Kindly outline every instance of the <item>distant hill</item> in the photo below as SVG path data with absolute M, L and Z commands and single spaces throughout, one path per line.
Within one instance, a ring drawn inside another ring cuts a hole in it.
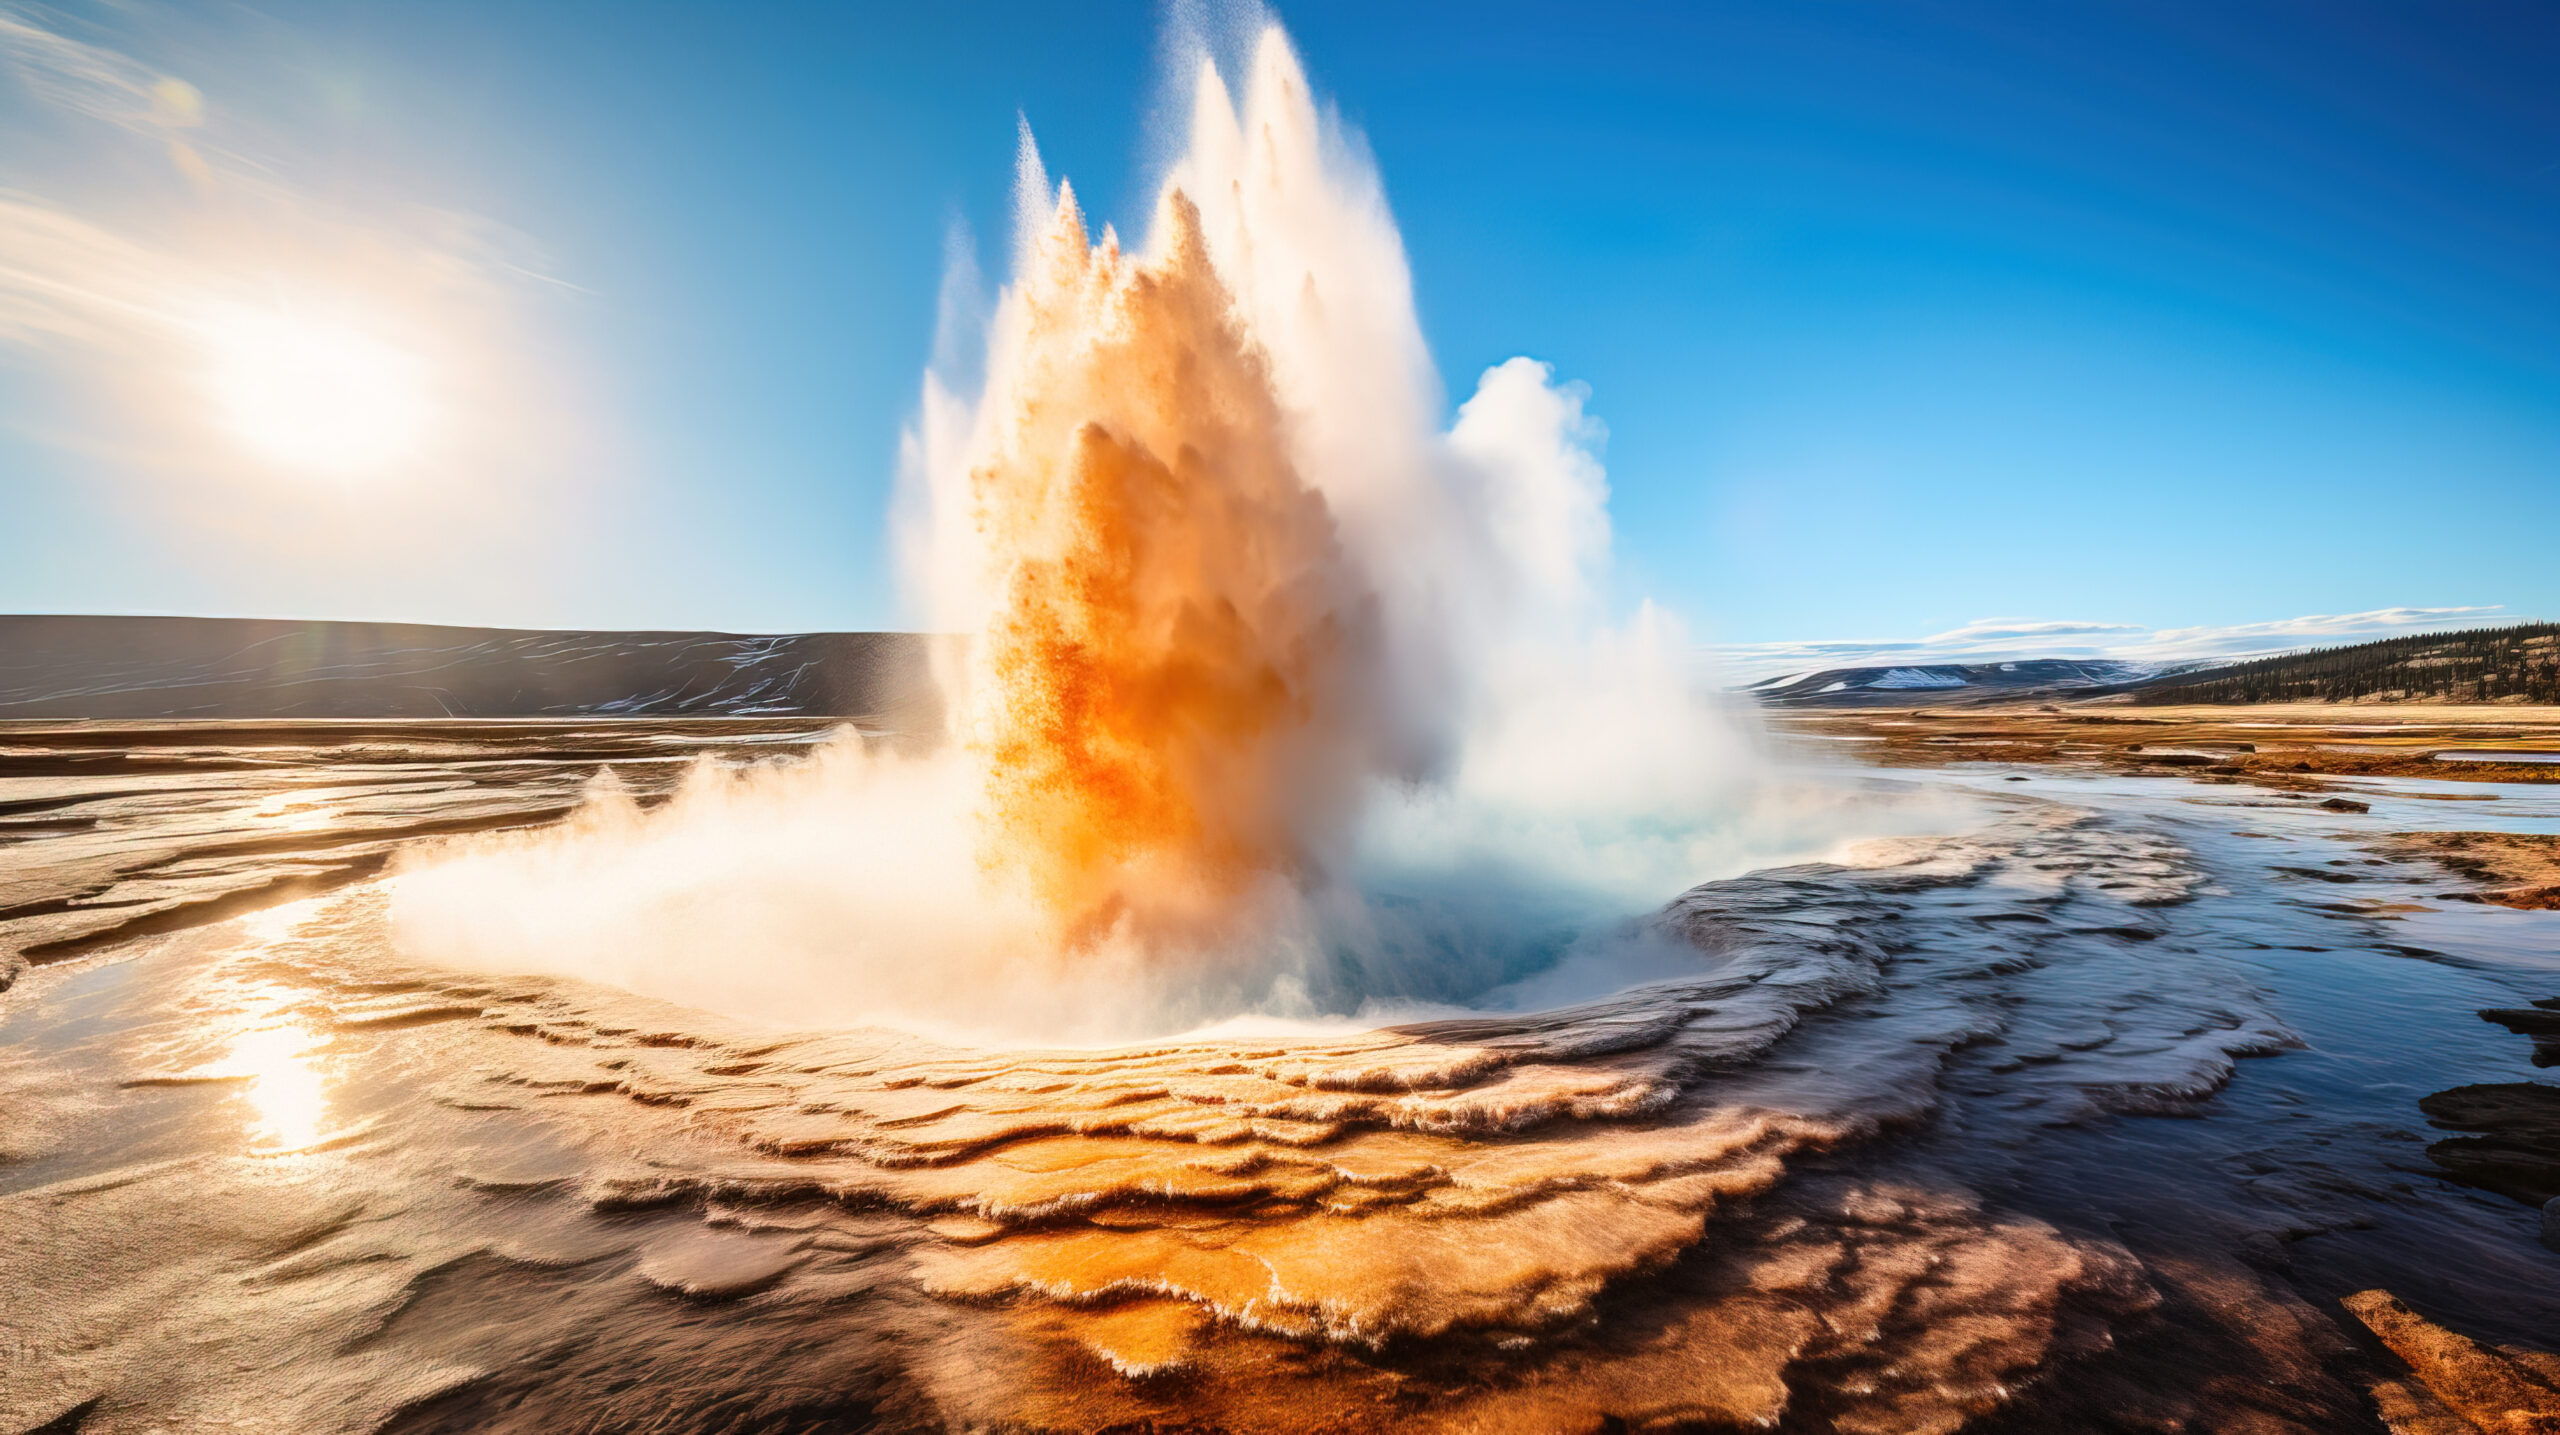
M 2037 695 L 2082 696 L 2093 690 L 2111 690 L 2152 676 L 2157 669 L 2117 661 L 2048 659 L 1976 664 L 1939 664 L 1837 668 L 1799 676 L 1767 679 L 1744 690 L 1771 707 L 1852 707 L 1936 705 L 1954 701 L 2011 701 Z
M 917 732 L 936 721 L 926 636 L 901 633 L 742 635 L 706 632 L 543 631 L 374 623 L 159 617 L 0 616 L 0 718 L 181 719 L 804 715 L 873 718 L 888 727 Z
M 2229 704 L 2270 702 L 2408 700 L 2560 704 L 2560 624 L 2540 623 L 2403 637 L 2270 658 L 2156 678 L 2131 690 L 2138 704 Z

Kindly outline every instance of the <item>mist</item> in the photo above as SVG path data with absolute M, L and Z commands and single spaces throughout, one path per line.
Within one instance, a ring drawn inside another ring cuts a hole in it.
M 1285 34 L 1263 25 L 1233 81 L 1206 57 L 1187 76 L 1193 106 L 1140 244 L 1091 230 L 1069 184 L 1051 180 L 1025 128 L 1012 270 L 976 343 L 940 342 L 904 452 L 900 513 L 910 600 L 931 628 L 969 636 L 940 667 L 950 729 L 929 753 L 891 754 L 849 733 L 803 764 L 695 772 L 665 808 L 644 814 L 607 778 L 563 827 L 458 843 L 412 863 L 394 882 L 396 929 L 407 952 L 447 965 L 570 975 L 781 1025 L 894 1025 L 962 1040 L 1110 1041 L 1236 1022 L 1374 1022 L 1480 1002 L 1577 999 L 1658 971 L 1666 957 L 1636 920 L 1695 882 L 1831 852 L 1856 836 L 1948 824 L 1948 811 L 1880 803 L 1773 761 L 1747 714 L 1720 697 L 1678 618 L 1649 604 L 1611 615 L 1605 436 L 1583 390 L 1527 356 L 1489 368 L 1451 416 L 1420 330 L 1402 245 L 1366 148 L 1318 101 Z

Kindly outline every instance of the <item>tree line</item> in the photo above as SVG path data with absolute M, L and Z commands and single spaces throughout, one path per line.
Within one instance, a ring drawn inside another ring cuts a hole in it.
M 2505 627 L 2403 637 L 2248 662 L 2157 679 L 2134 692 L 2137 704 L 2225 704 L 2397 698 L 2487 702 L 2509 697 L 2541 704 L 2560 704 L 2560 624 L 2532 623 Z

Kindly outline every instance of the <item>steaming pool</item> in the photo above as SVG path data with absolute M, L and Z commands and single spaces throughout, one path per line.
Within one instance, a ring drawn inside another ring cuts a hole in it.
M 2560 989 L 2560 916 L 2443 900 L 2448 878 L 2368 852 L 2366 834 L 2476 825 L 2479 811 L 2368 782 L 2369 815 L 2229 786 L 1980 767 L 1921 775 L 1902 790 L 1965 792 L 1973 825 L 1673 893 L 1652 928 L 1689 950 L 1688 967 L 1557 1009 L 1456 1013 L 1376 1029 L 1198 1036 L 1104 1049 L 975 1049 L 884 1031 L 785 1032 L 569 979 L 453 973 L 399 960 L 366 854 L 420 833 L 554 812 L 597 759 L 560 731 L 533 737 L 456 731 L 290 755 L 172 747 L 155 773 L 12 778 L 13 932 L 39 956 L 0 1000 L 0 1417 L 9 1429 L 637 1430 L 1578 1428 L 2114 1430 L 2129 1404 L 2210 1425 L 2255 1413 L 2276 1428 L 2373 1429 L 2338 1295 L 2376 1284 L 2487 1341 L 2539 1341 L 2560 1323 L 2560 1258 L 2535 1244 L 2532 1210 L 2440 1175 L 2418 1098 L 2456 1084 L 2529 1078 L 2531 1045 L 2476 1016 Z M 2560 831 L 2551 788 L 2487 788 L 2507 831 Z M 787 733 L 646 733 L 670 755 Z M 293 899 L 184 926 L 170 900 L 241 902 Z M 88 908 L 61 893 L 123 871 Z

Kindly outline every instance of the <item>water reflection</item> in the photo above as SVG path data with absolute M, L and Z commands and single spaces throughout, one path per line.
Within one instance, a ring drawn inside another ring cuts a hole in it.
M 307 1148 L 321 1139 L 328 1110 L 327 1085 L 317 1056 L 330 1042 L 300 1015 L 313 993 L 268 978 L 253 977 L 224 993 L 239 1022 L 218 1065 L 225 1076 L 246 1079 L 243 1095 L 250 1107 L 249 1136 L 252 1149 L 285 1153 Z M 312 897 L 248 915 L 241 923 L 257 949 L 271 949 L 293 938 L 326 899 Z
M 254 1026 L 234 1036 L 224 1063 L 232 1073 L 249 1078 L 244 1094 L 253 1109 L 250 1130 L 253 1148 L 290 1151 L 308 1148 L 320 1138 L 327 1104 L 324 1080 L 311 1054 L 326 1043 L 301 1022 L 290 1018 Z
M 248 815 L 262 824 L 288 831 L 308 831 L 327 826 L 333 819 L 333 813 L 326 805 L 300 792 L 287 791 L 269 795 L 250 808 Z
M 258 947 L 272 947 L 292 938 L 327 899 L 323 897 L 311 897 L 254 911 L 238 919 L 241 927 Z

